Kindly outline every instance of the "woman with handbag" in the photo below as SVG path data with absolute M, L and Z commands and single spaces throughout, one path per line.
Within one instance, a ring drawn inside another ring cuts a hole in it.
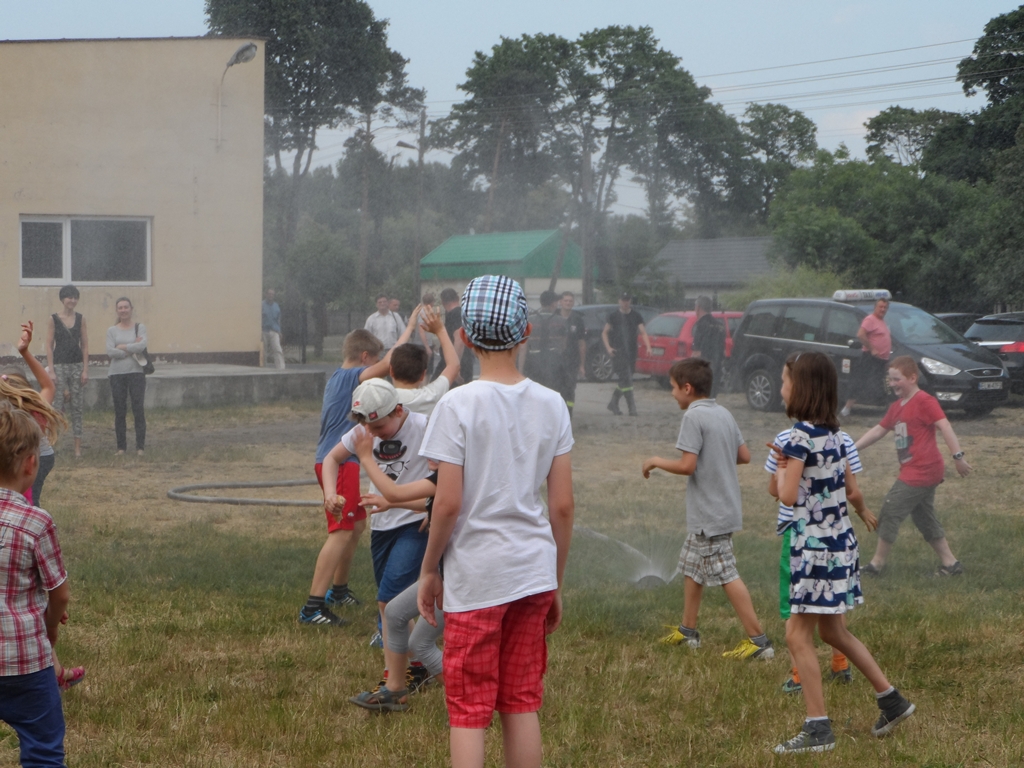
M 127 297 L 120 297 L 115 304 L 118 322 L 106 331 L 106 352 L 110 360 L 108 376 L 115 413 L 115 431 L 117 443 L 117 454 L 124 454 L 127 448 L 126 427 L 127 399 L 131 398 L 137 452 L 140 456 L 144 453 L 146 430 L 144 407 L 146 369 L 152 370 L 152 366 L 147 357 L 147 338 L 145 325 L 133 321 L 133 304 Z
M 64 308 L 62 312 L 53 314 L 47 327 L 46 350 L 48 365 L 48 372 L 55 383 L 56 389 L 53 405 L 57 411 L 64 411 L 65 389 L 70 393 L 69 410 L 74 439 L 74 454 L 76 458 L 81 458 L 81 451 L 83 400 L 82 393 L 88 379 L 88 337 L 85 318 L 75 310 L 80 297 L 78 289 L 70 284 L 60 288 L 59 298 Z

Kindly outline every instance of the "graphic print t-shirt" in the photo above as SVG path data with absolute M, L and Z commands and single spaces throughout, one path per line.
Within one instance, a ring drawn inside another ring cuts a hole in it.
M 399 486 L 428 477 L 430 472 L 426 459 L 418 454 L 428 421 L 427 417 L 410 411 L 404 423 L 392 438 L 385 440 L 374 437 L 373 455 L 378 467 Z M 384 512 L 370 515 L 371 530 L 390 530 L 412 523 L 421 523 L 425 513 L 401 508 L 393 508 Z M 355 431 L 349 431 L 341 438 L 341 442 L 347 450 L 354 453 L 355 443 Z M 378 490 L 371 484 L 369 492 L 378 494 Z
M 946 417 L 939 403 L 932 395 L 919 390 L 905 403 L 898 401 L 892 404 L 880 424 L 885 429 L 894 431 L 898 458 L 900 465 L 899 480 L 912 487 L 924 487 L 937 485 L 943 481 L 944 471 L 944 462 L 936 443 L 936 422 Z

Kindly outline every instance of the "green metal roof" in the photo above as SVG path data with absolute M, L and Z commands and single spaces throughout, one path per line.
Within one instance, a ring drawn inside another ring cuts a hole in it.
M 421 259 L 421 280 L 465 279 L 488 273 L 503 274 L 518 280 L 533 277 L 549 277 L 553 270 L 561 243 L 561 230 L 532 231 L 453 236 Z M 564 278 L 578 278 L 582 276 L 581 252 L 578 246 L 570 240 L 567 245 L 560 274 Z

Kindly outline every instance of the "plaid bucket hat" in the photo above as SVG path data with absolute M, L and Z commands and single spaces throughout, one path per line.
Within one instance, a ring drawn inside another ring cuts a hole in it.
M 484 275 L 473 279 L 466 287 L 461 302 L 463 328 L 474 345 L 486 350 L 505 350 L 513 348 L 525 338 L 528 321 L 528 306 L 522 289 L 516 281 L 504 276 Z

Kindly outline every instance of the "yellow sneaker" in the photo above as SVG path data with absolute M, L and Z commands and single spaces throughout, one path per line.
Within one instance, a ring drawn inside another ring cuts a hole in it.
M 699 632 L 695 632 L 694 636 L 688 637 L 681 632 L 678 627 L 673 627 L 666 624 L 666 628 L 672 629 L 672 632 L 660 639 L 661 644 L 672 645 L 680 645 L 685 643 L 691 648 L 696 649 L 700 648 L 701 642 Z
M 771 641 L 767 641 L 764 646 L 759 646 L 754 643 L 748 638 L 744 638 L 733 650 L 723 653 L 724 658 L 746 659 L 751 658 L 758 658 L 764 660 L 770 660 L 774 658 L 774 649 Z

